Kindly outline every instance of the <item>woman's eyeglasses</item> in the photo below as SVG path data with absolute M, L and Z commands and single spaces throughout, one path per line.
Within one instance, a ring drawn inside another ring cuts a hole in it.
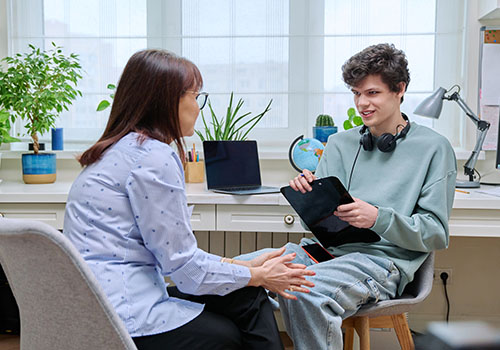
M 202 110 L 206 104 L 209 95 L 207 92 L 203 92 L 191 91 L 187 90 L 186 92 L 196 94 L 196 97 L 195 97 L 198 104 L 200 110 Z

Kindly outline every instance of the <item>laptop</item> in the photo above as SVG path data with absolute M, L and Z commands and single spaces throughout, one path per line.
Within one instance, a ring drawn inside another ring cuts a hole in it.
M 206 177 L 208 190 L 216 192 L 237 195 L 263 194 L 270 193 L 280 193 L 279 187 L 262 186 L 257 145 L 256 141 L 204 141 L 203 145 Z

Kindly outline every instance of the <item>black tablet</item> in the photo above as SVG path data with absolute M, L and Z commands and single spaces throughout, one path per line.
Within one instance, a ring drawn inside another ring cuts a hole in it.
M 305 193 L 293 190 L 290 186 L 282 187 L 280 191 L 314 235 L 315 235 L 323 246 L 337 246 L 345 243 L 362 242 L 375 242 L 380 240 L 380 237 L 374 232 L 368 229 L 362 229 L 354 227 L 339 218 L 333 214 L 339 205 L 350 203 L 354 201 L 341 182 L 336 176 L 331 176 L 315 180 L 310 183 L 312 190 Z

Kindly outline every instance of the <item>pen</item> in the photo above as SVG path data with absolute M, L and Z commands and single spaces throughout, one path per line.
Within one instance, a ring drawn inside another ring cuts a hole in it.
M 462 190 L 456 189 L 455 190 L 456 192 L 465 193 L 466 194 L 470 194 L 470 192 Z
M 193 154 L 193 161 L 197 162 L 195 161 L 197 161 L 196 158 L 195 143 L 193 143 L 192 156 Z

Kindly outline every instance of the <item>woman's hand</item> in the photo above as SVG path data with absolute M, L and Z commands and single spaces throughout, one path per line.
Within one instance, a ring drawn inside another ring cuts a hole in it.
M 246 266 L 251 267 L 258 267 L 263 265 L 266 261 L 282 255 L 285 251 L 285 246 L 283 246 L 283 247 L 277 250 L 270 252 L 262 254 L 259 256 L 247 262 L 250 264 Z
M 297 176 L 293 179 L 289 181 L 289 185 L 296 191 L 300 191 L 302 193 L 306 193 L 306 191 L 310 191 L 313 189 L 312 188 L 309 183 L 317 179 L 317 177 L 310 171 L 304 168 L 303 173 L 302 173 Z
M 349 204 L 339 205 L 334 213 L 337 216 L 342 220 L 347 222 L 351 225 L 358 228 L 368 228 L 372 227 L 375 223 L 378 215 L 378 208 L 372 205 L 357 198 L 353 198 L 354 202 Z
M 297 297 L 284 291 L 285 290 L 308 293 L 308 289 L 302 286 L 314 287 L 314 283 L 306 280 L 304 276 L 311 276 L 315 275 L 315 271 L 307 270 L 305 265 L 301 264 L 295 264 L 290 262 L 295 258 L 296 253 L 272 258 L 264 262 L 262 266 L 250 268 L 252 276 L 248 286 L 261 286 L 286 298 L 296 300 Z

